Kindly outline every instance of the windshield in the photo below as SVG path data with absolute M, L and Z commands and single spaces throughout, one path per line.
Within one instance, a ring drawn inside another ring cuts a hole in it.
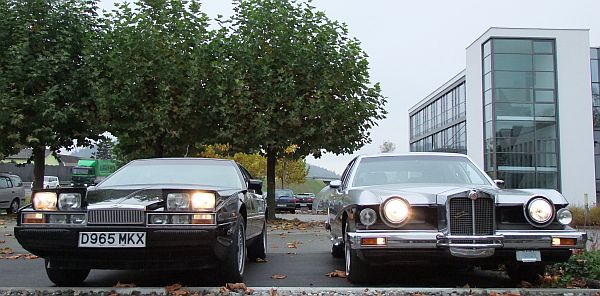
M 293 197 L 293 191 L 289 190 L 276 190 L 275 193 L 276 197 Z
M 461 157 L 445 156 L 416 155 L 414 156 L 391 156 L 363 158 L 360 162 L 353 180 L 353 186 L 361 186 L 393 184 L 432 183 L 470 185 L 490 185 L 484 174 L 472 163 L 466 158 Z
M 76 167 L 74 168 L 73 169 L 73 174 L 76 175 L 82 175 L 93 174 L 93 170 L 92 168 L 82 167 Z
M 203 185 L 236 189 L 242 189 L 242 182 L 233 162 L 228 161 L 197 159 L 157 159 L 151 160 L 133 161 L 106 179 L 98 185 L 99 188 L 104 187 L 130 185 L 149 185 L 168 184 Z

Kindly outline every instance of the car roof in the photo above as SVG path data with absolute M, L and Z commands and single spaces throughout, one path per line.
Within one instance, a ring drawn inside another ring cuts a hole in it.
M 137 159 L 130 162 L 144 162 L 149 161 L 147 162 L 162 161 L 207 161 L 205 160 L 212 161 L 219 161 L 235 163 L 235 160 L 216 158 L 206 158 L 186 157 L 174 157 L 172 158 L 155 158 Z
M 468 156 L 464 154 L 457 153 L 439 152 L 408 152 L 404 153 L 385 153 L 369 154 L 359 155 L 359 158 L 369 158 L 380 157 L 401 156 L 438 156 L 453 157 L 457 157 L 468 158 Z

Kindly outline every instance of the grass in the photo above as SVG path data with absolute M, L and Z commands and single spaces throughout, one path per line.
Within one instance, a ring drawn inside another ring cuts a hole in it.
M 570 225 L 579 227 L 586 226 L 600 226 L 600 206 L 595 206 L 590 208 L 587 215 L 585 209 L 582 207 L 570 207 L 569 209 L 573 215 L 573 221 Z

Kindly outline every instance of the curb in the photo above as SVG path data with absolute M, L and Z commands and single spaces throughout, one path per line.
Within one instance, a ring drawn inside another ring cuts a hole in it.
M 251 295 L 272 295 L 273 291 L 277 295 L 319 295 L 323 296 L 362 295 L 382 296 L 387 295 L 441 295 L 450 295 L 454 296 L 465 295 L 502 295 L 506 296 L 529 295 L 565 295 L 569 296 L 582 295 L 600 295 L 600 289 L 533 289 L 511 288 L 487 288 L 483 289 L 477 288 L 401 288 L 376 288 L 370 287 L 362 288 L 302 287 L 256 287 Z M 165 288 L 151 287 L 118 288 L 112 287 L 50 287 L 46 288 L 18 287 L 0 287 L 0 295 L 15 295 L 22 296 L 33 295 L 37 296 L 50 295 L 54 296 L 67 295 L 75 296 L 80 295 L 102 295 L 106 296 L 127 295 L 139 296 L 144 295 L 204 295 L 211 295 L 215 296 L 222 295 L 244 295 L 244 292 L 222 292 L 220 288 L 212 287 L 185 287 L 170 294 L 166 292 Z

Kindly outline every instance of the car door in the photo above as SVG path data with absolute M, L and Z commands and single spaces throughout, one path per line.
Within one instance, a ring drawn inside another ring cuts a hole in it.
M 355 165 L 357 158 L 354 158 L 348 165 L 344 171 L 341 178 L 341 185 L 333 191 L 331 199 L 329 205 L 329 222 L 331 226 L 332 235 L 336 236 L 341 237 L 342 233 L 342 220 L 344 205 L 344 197 L 347 192 L 349 186 L 351 174 Z
M 7 208 L 12 200 L 13 196 L 12 189 L 14 188 L 10 188 L 13 186 L 9 186 L 10 182 L 9 182 L 8 178 L 4 177 L 5 176 L 0 176 L 0 204 L 3 208 Z
M 262 231 L 262 227 L 264 220 L 264 211 L 262 216 L 260 215 L 258 201 L 258 195 L 254 190 L 248 189 L 245 194 L 245 201 L 247 213 L 247 224 L 246 235 L 249 239 L 257 235 Z M 249 172 L 242 166 L 238 164 L 239 169 L 242 173 L 244 180 L 248 187 L 251 179 L 253 179 Z

